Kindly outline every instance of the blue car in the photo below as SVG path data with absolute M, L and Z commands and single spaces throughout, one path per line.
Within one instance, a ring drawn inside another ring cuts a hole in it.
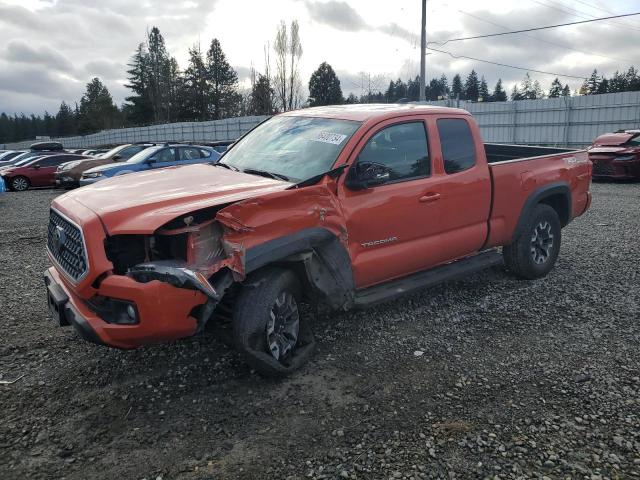
M 4 193 L 6 190 L 5 183 L 2 177 L 0 177 L 0 193 Z
M 121 162 L 99 166 L 83 172 L 80 182 L 81 186 L 88 185 L 104 179 L 125 174 L 146 171 L 159 168 L 200 163 L 216 163 L 221 155 L 212 148 L 198 145 L 172 144 L 149 147 L 133 156 L 125 162 Z

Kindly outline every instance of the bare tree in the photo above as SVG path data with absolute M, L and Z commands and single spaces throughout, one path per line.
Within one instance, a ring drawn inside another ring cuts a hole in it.
M 291 24 L 289 31 L 285 22 L 281 21 L 277 31 L 274 45 L 274 49 L 276 56 L 276 72 L 273 80 L 275 87 L 278 102 L 283 111 L 294 109 L 299 106 L 301 84 L 298 70 L 300 58 L 302 54 L 302 47 L 300 39 L 298 22 L 295 19 Z
M 276 58 L 276 71 L 274 81 L 277 99 L 283 111 L 287 109 L 287 68 L 288 40 L 287 27 L 285 22 L 281 21 L 277 31 L 274 46 L 274 50 Z
M 289 100 L 288 109 L 291 110 L 298 107 L 301 83 L 299 77 L 298 65 L 302 54 L 302 47 L 299 34 L 299 25 L 296 19 L 291 24 L 290 30 L 289 47 L 290 74 L 289 79 Z

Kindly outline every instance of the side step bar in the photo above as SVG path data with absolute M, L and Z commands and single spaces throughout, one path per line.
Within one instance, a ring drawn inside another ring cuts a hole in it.
M 420 272 L 382 284 L 370 287 L 357 292 L 355 298 L 354 307 L 363 308 L 391 300 L 415 290 L 433 286 L 446 281 L 457 279 L 487 268 L 504 263 L 502 255 L 495 250 L 491 250 L 468 257 L 424 271 Z

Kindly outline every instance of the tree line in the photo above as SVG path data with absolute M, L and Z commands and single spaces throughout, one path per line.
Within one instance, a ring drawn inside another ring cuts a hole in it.
M 308 97 L 304 99 L 299 67 L 303 51 L 298 22 L 294 20 L 289 24 L 282 22 L 278 25 L 273 43 L 264 46 L 264 68 L 262 72 L 251 69 L 249 88 L 241 88 L 237 73 L 228 61 L 219 40 L 215 37 L 204 51 L 198 43 L 189 49 L 186 68 L 181 70 L 176 59 L 168 50 L 163 36 L 157 27 L 152 28 L 135 50 L 128 65 L 126 86 L 131 92 L 121 107 L 116 106 L 107 88 L 97 77 L 87 83 L 85 93 L 73 107 L 63 101 L 56 115 L 45 112 L 43 116 L 0 114 L 0 144 L 40 136 L 64 136 L 93 133 L 104 129 L 187 121 L 202 121 L 249 115 L 267 115 L 303 107 L 347 103 L 389 103 L 419 100 L 419 78 L 390 80 L 386 90 L 368 91 L 358 96 L 353 93 L 344 98 L 339 78 L 330 64 L 322 62 L 308 80 Z M 500 78 L 491 89 L 484 78 L 473 70 L 464 77 L 457 73 L 450 81 L 445 75 L 431 79 L 425 86 L 426 99 L 432 101 L 450 98 L 482 102 L 534 99 L 640 90 L 640 74 L 631 66 L 626 72 L 617 72 L 610 78 L 599 75 L 596 69 L 575 93 L 557 78 L 544 90 L 538 80 L 532 79 L 529 73 L 507 93 Z

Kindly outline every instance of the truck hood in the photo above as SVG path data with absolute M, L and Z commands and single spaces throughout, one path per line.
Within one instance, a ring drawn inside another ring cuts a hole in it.
M 596 138 L 591 146 L 597 147 L 608 146 L 622 146 L 630 140 L 640 134 L 637 132 L 619 132 L 617 133 L 610 133 L 602 135 Z
M 108 234 L 150 234 L 166 223 L 180 216 L 205 208 L 228 204 L 242 200 L 284 190 L 292 183 L 237 172 L 207 164 L 193 164 L 195 165 L 171 167 L 115 177 L 75 190 L 60 197 L 54 201 L 54 205 L 65 209 L 66 202 L 71 207 L 74 201 L 81 203 L 99 216 Z

